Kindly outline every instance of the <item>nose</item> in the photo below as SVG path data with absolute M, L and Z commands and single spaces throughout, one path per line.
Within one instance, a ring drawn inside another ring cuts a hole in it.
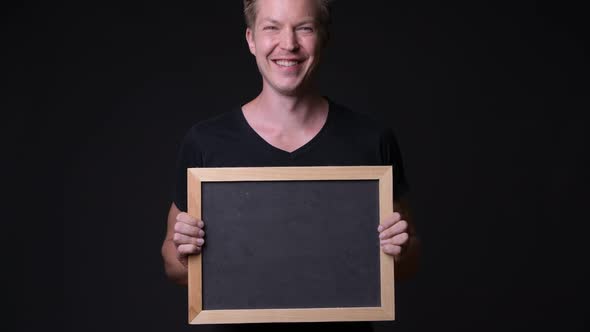
M 281 38 L 280 45 L 282 49 L 289 51 L 296 51 L 299 47 L 296 34 L 294 30 L 288 29 L 284 29 L 283 34 L 282 32 Z

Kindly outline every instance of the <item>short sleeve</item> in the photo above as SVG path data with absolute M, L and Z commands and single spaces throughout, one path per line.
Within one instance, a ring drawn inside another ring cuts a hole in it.
M 400 149 L 395 135 L 392 129 L 388 129 L 383 132 L 381 143 L 381 151 L 383 163 L 386 165 L 392 165 L 393 171 L 393 190 L 394 200 L 398 200 L 399 198 L 408 194 L 409 190 L 409 186 L 407 181 Z
M 187 168 L 196 167 L 202 167 L 201 151 L 198 144 L 198 140 L 195 129 L 193 127 L 185 136 L 182 142 L 181 142 L 177 157 L 176 166 L 176 177 L 174 195 L 174 202 L 180 211 L 187 212 Z

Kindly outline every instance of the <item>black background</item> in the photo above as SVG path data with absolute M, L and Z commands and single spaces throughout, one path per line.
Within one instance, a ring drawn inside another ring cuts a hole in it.
M 459 331 L 535 330 L 548 328 L 579 332 L 587 325 L 585 236 L 588 156 L 588 135 L 584 118 L 588 107 L 586 18 L 579 2 L 450 2 L 338 1 L 335 7 L 332 38 L 319 76 L 322 93 L 356 110 L 371 113 L 395 128 L 405 161 L 418 230 L 423 241 L 423 257 L 418 277 L 397 286 L 397 322 L 379 324 L 379 330 L 415 331 L 437 328 Z M 175 155 L 181 137 L 192 124 L 255 97 L 261 85 L 253 57 L 247 52 L 240 1 L 168 1 L 159 3 L 89 3 L 25 5 L 8 9 L 7 66 L 17 75 L 9 76 L 8 88 L 19 88 L 8 95 L 17 101 L 5 121 L 25 125 L 8 139 L 24 173 L 12 195 L 20 204 L 15 210 L 12 252 L 32 254 L 6 271 L 20 278 L 21 330 L 50 326 L 69 331 L 179 331 L 200 329 L 186 324 L 186 290 L 165 280 L 159 253 L 173 184 Z

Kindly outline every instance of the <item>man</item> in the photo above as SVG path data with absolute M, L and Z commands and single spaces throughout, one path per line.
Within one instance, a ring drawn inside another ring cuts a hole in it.
M 254 55 L 262 78 L 262 91 L 255 99 L 231 111 L 197 124 L 187 133 L 179 153 L 176 197 L 169 210 L 167 234 L 162 247 L 166 273 L 170 279 L 180 284 L 187 284 L 187 256 L 200 253 L 205 240 L 204 221 L 193 218 L 186 213 L 186 167 L 306 166 L 394 165 L 394 212 L 385 218 L 376 232 L 384 252 L 394 257 L 396 264 L 396 277 L 412 274 L 416 264 L 418 242 L 410 224 L 406 201 L 407 184 L 404 177 L 400 153 L 393 133 L 367 116 L 353 112 L 320 95 L 314 85 L 313 77 L 328 37 L 329 10 L 327 0 L 244 0 L 244 10 L 247 24 L 246 37 L 250 52 Z M 356 324 L 355 330 L 368 326 Z

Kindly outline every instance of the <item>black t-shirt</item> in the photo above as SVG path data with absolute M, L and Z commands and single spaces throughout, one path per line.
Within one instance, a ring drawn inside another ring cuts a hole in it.
M 354 166 L 393 165 L 393 182 L 394 200 L 406 194 L 408 187 L 404 174 L 400 151 L 393 131 L 368 115 L 352 111 L 328 99 L 329 109 L 326 122 L 318 134 L 303 146 L 292 152 L 287 152 L 269 144 L 250 127 L 239 107 L 194 125 L 185 136 L 180 149 L 177 162 L 177 178 L 174 202 L 181 211 L 187 211 L 187 195 L 186 191 L 187 175 L 186 169 L 192 167 L 238 167 L 287 166 Z M 371 324 L 367 322 L 346 322 L 339 323 L 255 324 L 237 324 L 210 326 L 217 331 L 323 331 L 334 328 L 340 331 L 371 331 Z
M 181 145 L 177 161 L 177 178 L 174 202 L 181 211 L 186 211 L 186 199 L 187 167 L 214 167 L 311 166 L 359 166 L 392 165 L 394 182 L 393 187 L 394 200 L 406 194 L 409 189 L 404 173 L 401 155 L 394 133 L 390 128 L 381 124 L 369 115 L 352 111 L 328 99 L 329 107 L 327 119 L 319 133 L 303 146 L 292 152 L 287 152 L 269 144 L 250 127 L 243 114 L 241 107 L 237 107 L 232 110 L 196 124 L 188 131 Z

